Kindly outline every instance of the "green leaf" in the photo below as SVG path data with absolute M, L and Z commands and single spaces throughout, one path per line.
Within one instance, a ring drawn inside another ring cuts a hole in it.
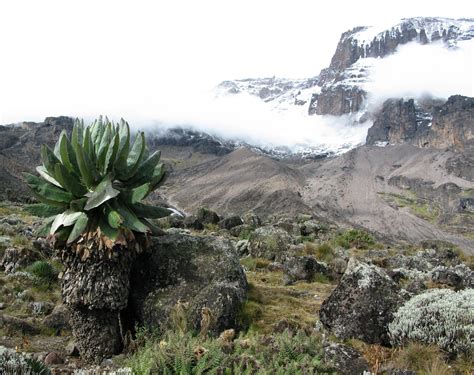
M 165 166 L 163 164 L 159 164 L 155 169 L 152 176 L 151 177 L 151 182 L 150 182 L 152 186 L 151 191 L 155 190 L 165 182 L 166 180 L 167 175 Z
M 25 178 L 27 182 L 30 187 L 36 194 L 45 198 L 46 200 L 59 202 L 68 203 L 72 200 L 73 196 L 68 192 L 55 186 L 48 182 L 36 176 L 26 173 L 25 174 Z
M 139 167 L 134 176 L 130 180 L 126 181 L 126 184 L 133 187 L 138 186 L 150 180 L 150 175 L 152 175 L 155 169 L 158 165 L 161 155 L 161 151 L 156 151 L 145 161 Z
M 83 212 L 75 212 L 71 210 L 67 210 L 61 214 L 57 215 L 53 222 L 50 230 L 50 234 L 54 234 L 61 226 L 66 227 L 73 225 L 78 219 L 81 215 L 85 215 L 84 214 Z
M 36 170 L 41 177 L 52 184 L 60 188 L 63 188 L 62 184 L 49 174 L 47 170 L 42 166 L 38 166 L 37 165 Z
M 92 166 L 96 164 L 95 155 L 94 148 L 93 150 L 94 144 L 93 146 L 90 133 L 90 129 L 91 128 L 87 127 L 84 130 L 84 131 L 83 152 L 85 160 L 87 157 L 91 162 Z
M 123 222 L 123 218 L 117 211 L 113 209 L 107 204 L 106 203 L 105 212 L 107 219 L 108 224 L 113 228 L 119 228 L 120 226 Z
M 123 172 L 119 171 L 121 177 L 125 180 L 129 179 L 133 176 L 140 165 L 142 159 L 145 151 L 145 140 L 144 133 L 140 132 L 136 137 L 133 145 L 127 158 L 127 166 L 126 171 Z
M 86 196 L 89 198 L 84 209 L 87 211 L 99 206 L 105 202 L 119 195 L 119 191 L 113 188 L 111 178 L 108 174 L 95 188 L 92 192 L 87 193 Z
M 95 180 L 93 170 L 95 170 L 95 167 L 90 160 L 85 154 L 81 146 L 75 148 L 75 153 L 78 164 L 79 169 L 83 180 L 87 188 L 92 188 L 95 184 Z
M 146 225 L 142 223 L 134 213 L 126 207 L 121 205 L 116 204 L 114 207 L 120 214 L 123 217 L 125 226 L 130 229 L 137 232 L 146 233 L 150 231 L 150 230 Z
M 49 217 L 57 215 L 63 212 L 64 210 L 63 208 L 47 205 L 49 204 L 38 203 L 36 204 L 29 204 L 24 207 L 24 210 L 32 215 L 39 217 Z
M 102 137 L 97 155 L 97 166 L 98 170 L 104 170 L 104 169 L 106 158 L 109 148 L 111 148 L 111 137 L 112 125 L 113 124 L 109 123 L 105 125 L 105 131 Z
M 137 216 L 145 218 L 154 219 L 162 218 L 168 216 L 174 212 L 166 208 L 157 206 L 151 206 L 139 203 L 137 203 L 132 206 L 133 211 L 135 212 Z
M 68 238 L 73 228 L 74 227 L 70 226 L 68 227 L 63 227 L 56 232 L 55 237 L 60 241 L 66 241 Z
M 130 190 L 122 190 L 122 192 L 121 196 L 126 202 L 127 203 L 133 204 L 141 201 L 142 200 L 149 194 L 151 186 L 149 182 Z
M 56 215 L 49 217 L 46 219 L 45 220 L 41 226 L 36 232 L 37 235 L 42 237 L 46 237 L 49 234 L 51 226 L 56 216 Z
M 85 195 L 87 191 L 86 187 L 82 185 L 81 181 L 74 175 L 67 170 L 66 167 L 60 164 L 56 164 L 55 169 L 55 176 L 61 181 L 61 185 L 67 190 L 77 197 L 81 197 Z
M 77 119 L 76 118 L 71 137 L 71 144 L 74 150 L 79 147 L 82 147 L 83 141 L 83 123 Z
M 54 168 L 55 164 L 60 163 L 60 161 L 54 154 L 54 152 L 46 145 L 44 143 L 41 147 L 41 158 L 44 166 L 47 171 L 50 175 L 54 175 Z
M 59 149 L 62 163 L 70 172 L 75 172 L 78 168 L 77 162 L 73 148 L 68 139 L 65 133 L 61 135 L 61 137 L 59 141 L 60 147 Z
M 87 227 L 88 221 L 89 220 L 87 215 L 86 214 L 81 212 L 74 225 L 70 234 L 68 238 L 67 243 L 70 243 L 76 240 L 84 231 Z
M 120 135 L 116 134 L 113 139 L 113 144 L 109 147 L 106 155 L 103 170 L 102 168 L 103 173 L 108 173 L 106 172 L 111 171 L 114 164 L 115 160 L 116 159 L 119 146 L 119 136 Z
M 74 210 L 75 211 L 83 211 L 86 203 L 87 203 L 88 198 L 84 198 L 86 197 L 78 199 L 77 199 L 70 202 L 70 209 Z
M 121 171 L 126 169 L 127 165 L 127 159 L 130 147 L 130 129 L 128 124 L 121 118 L 121 122 L 119 126 L 119 133 L 120 143 L 118 152 L 114 167 L 116 171 Z

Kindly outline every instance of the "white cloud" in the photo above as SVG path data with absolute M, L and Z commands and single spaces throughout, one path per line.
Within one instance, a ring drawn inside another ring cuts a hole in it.
M 398 97 L 416 98 L 428 95 L 439 98 L 447 98 L 452 95 L 459 94 L 469 96 L 474 96 L 474 40 L 459 42 L 457 49 L 448 49 L 441 43 L 422 45 L 415 42 L 399 47 L 397 53 L 383 59 L 376 59 L 371 73 L 371 81 L 367 87 L 371 94 L 372 101 L 379 103 L 387 98 Z

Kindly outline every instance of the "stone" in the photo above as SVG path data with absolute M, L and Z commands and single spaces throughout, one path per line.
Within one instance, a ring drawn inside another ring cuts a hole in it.
M 62 330 L 71 331 L 70 320 L 70 313 L 67 307 L 63 304 L 58 304 L 60 305 L 56 305 L 51 313 L 43 319 L 42 323 L 45 327 L 59 331 L 64 331 Z
M 321 231 L 321 224 L 314 220 L 308 220 L 300 224 L 300 229 L 301 235 L 305 236 L 316 235 Z
M 61 353 L 55 352 L 51 352 L 45 357 L 44 362 L 47 366 L 63 364 L 64 362 L 64 360 L 60 354 Z
M 20 333 L 24 335 L 35 335 L 39 333 L 39 329 L 31 323 L 26 320 L 4 314 L 0 314 L 0 328 L 5 330 L 16 334 Z
M 38 259 L 38 255 L 31 251 L 25 248 L 10 247 L 5 250 L 3 257 L 0 262 L 0 268 L 3 267 L 5 274 L 10 274 L 15 273 L 19 269 L 26 266 L 31 263 Z
M 235 244 L 235 248 L 237 253 L 239 257 L 244 257 L 242 256 L 248 255 L 249 240 L 240 240 Z
M 207 208 L 203 207 L 198 209 L 196 216 L 197 220 L 201 222 L 203 224 L 218 224 L 220 220 L 220 219 L 219 215 L 215 212 Z
M 242 219 L 238 216 L 231 216 L 229 217 L 224 219 L 219 222 L 219 227 L 225 229 L 229 230 L 235 227 L 243 224 L 243 223 Z
M 390 278 L 384 270 L 376 266 L 363 263 L 352 257 L 339 284 L 332 293 L 323 303 L 320 310 L 320 319 L 324 326 L 332 331 L 338 337 L 342 339 L 356 338 L 371 344 L 379 343 L 385 345 L 390 345 L 388 333 L 388 325 L 393 318 L 393 314 L 403 302 L 398 285 Z
M 311 256 L 295 256 L 286 260 L 283 264 L 283 270 L 284 274 L 283 279 L 283 283 L 286 285 L 290 285 L 297 281 L 303 280 L 308 282 L 312 281 L 316 274 L 321 273 L 319 274 L 328 275 L 327 267 L 323 264 L 317 261 L 315 257 Z
M 367 362 L 357 350 L 346 345 L 337 343 L 332 343 L 324 348 L 324 362 L 334 368 L 340 373 L 346 375 L 360 375 L 369 371 L 369 366 Z
M 285 230 L 271 226 L 265 226 L 256 229 L 251 235 L 249 239 L 249 253 L 254 257 L 259 257 L 274 261 L 281 261 L 286 258 L 290 245 L 294 243 L 294 240 Z
M 259 216 L 252 212 L 247 212 L 247 213 L 243 215 L 242 219 L 244 224 L 251 226 L 255 228 L 261 226 L 262 224 L 261 220 Z
M 191 215 L 184 218 L 184 227 L 187 228 L 197 230 L 203 230 L 204 228 L 204 226 L 202 222 L 198 220 L 197 216 Z
M 50 314 L 53 310 L 55 306 L 53 303 L 45 301 L 39 301 L 37 302 L 33 302 L 29 304 L 29 306 L 33 315 L 46 315 Z
M 225 329 L 236 328 L 238 324 L 237 315 L 241 305 L 246 300 L 247 280 L 231 242 L 223 238 L 208 236 L 197 236 L 182 234 L 169 234 L 161 237 L 154 237 L 151 249 L 137 258 L 132 269 L 131 278 L 131 291 L 127 315 L 133 320 L 131 324 L 137 323 L 153 329 L 179 328 L 183 325 L 189 330 L 199 331 L 204 330 L 216 336 Z
M 253 227 L 249 225 L 245 224 L 243 224 L 234 227 L 230 229 L 230 234 L 235 237 L 248 237 L 253 230 Z
M 2 310 L 6 308 L 6 304 L 4 302 L 0 302 L 0 310 Z
M 453 267 L 449 267 L 439 266 L 434 269 L 431 273 L 431 280 L 434 282 L 451 286 L 458 290 L 466 288 L 474 288 L 474 272 L 469 267 L 464 264 L 460 264 Z

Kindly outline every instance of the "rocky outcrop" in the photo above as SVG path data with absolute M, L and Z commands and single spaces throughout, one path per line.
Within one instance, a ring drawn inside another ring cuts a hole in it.
M 373 126 L 368 131 L 366 142 L 372 145 L 381 143 L 395 144 L 410 143 L 419 147 L 450 148 L 457 150 L 462 150 L 469 146 L 474 144 L 474 98 L 456 95 L 451 97 L 444 103 L 434 101 L 416 102 L 412 99 L 408 100 L 400 99 L 389 99 L 383 103 L 382 107 L 374 116 Z
M 387 274 L 384 270 L 376 266 L 363 263 L 351 258 L 344 274 L 339 284 L 327 300 L 323 302 L 320 312 L 320 320 L 327 328 L 331 329 L 336 336 L 343 339 L 354 338 L 370 343 L 390 344 L 388 333 L 388 325 L 391 321 L 394 313 L 403 301 L 400 295 L 399 287 Z
M 237 314 L 241 304 L 246 298 L 247 281 L 242 268 L 230 242 L 220 238 L 179 234 L 170 234 L 154 238 L 151 250 L 137 258 L 133 268 L 131 278 L 131 292 L 128 313 L 131 319 L 145 326 L 157 329 L 168 328 L 183 329 L 179 325 L 184 325 L 188 329 L 198 331 L 205 330 L 212 334 L 217 334 L 225 329 L 237 327 Z
M 288 250 L 290 246 L 294 241 L 290 235 L 285 230 L 271 226 L 265 226 L 257 229 L 252 233 L 249 239 L 249 251 L 252 256 L 272 260 L 281 261 L 285 259 Z
M 286 260 L 283 264 L 283 283 L 286 285 L 290 285 L 297 281 L 312 281 L 317 274 L 328 275 L 328 271 L 327 267 L 323 264 L 317 261 L 315 257 L 311 256 L 295 256 Z
M 363 374 L 369 371 L 368 363 L 358 351 L 351 347 L 343 344 L 336 343 L 332 343 L 324 348 L 324 361 L 329 364 L 339 372 L 339 373 L 347 375 L 358 375 Z
M 474 98 L 457 95 L 450 97 L 445 104 L 434 109 L 433 114 L 432 125 L 429 133 L 425 136 L 418 139 L 417 144 L 422 147 L 430 147 L 441 148 L 452 147 L 460 151 L 470 145 L 474 145 Z
M 360 88 L 356 86 L 335 85 L 335 86 L 324 87 L 321 92 L 317 97 L 311 99 L 317 101 L 315 105 L 313 101 L 310 107 L 309 114 L 330 115 L 338 116 L 349 113 L 358 112 L 361 108 L 364 100 L 366 96 L 366 92 Z M 312 109 L 312 108 L 314 108 L 314 113 Z
M 378 142 L 387 142 L 391 144 L 398 144 L 413 140 L 416 134 L 417 129 L 416 112 L 413 98 L 406 101 L 402 99 L 389 99 L 384 102 L 382 108 L 375 116 L 375 120 L 372 127 L 368 131 L 366 142 L 369 144 L 375 144 Z

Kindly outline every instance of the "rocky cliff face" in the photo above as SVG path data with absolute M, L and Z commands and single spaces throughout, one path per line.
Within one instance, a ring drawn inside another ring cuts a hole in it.
M 457 20 L 442 18 L 432 18 L 417 17 L 402 20 L 399 24 L 389 28 L 357 27 L 342 34 L 329 66 L 321 71 L 318 85 L 322 87 L 321 94 L 311 103 L 309 114 L 323 114 L 339 115 L 356 112 L 362 109 L 363 100 L 366 94 L 362 86 L 365 81 L 360 79 L 366 77 L 366 69 L 362 61 L 366 58 L 382 58 L 394 53 L 400 45 L 415 41 L 421 44 L 443 41 L 448 48 L 455 47 L 458 41 L 474 38 L 474 20 L 470 19 Z M 357 96 L 358 100 L 354 100 L 354 86 L 359 92 Z M 351 103 L 350 107 L 346 103 Z
M 474 98 L 457 95 L 450 97 L 447 102 L 433 101 L 416 102 L 412 99 L 408 100 L 398 99 L 390 99 L 384 102 L 381 110 L 375 114 L 374 125 L 369 129 L 366 142 L 369 144 L 395 144 L 410 143 L 420 147 L 446 148 L 451 147 L 457 150 L 461 150 L 474 144 Z

